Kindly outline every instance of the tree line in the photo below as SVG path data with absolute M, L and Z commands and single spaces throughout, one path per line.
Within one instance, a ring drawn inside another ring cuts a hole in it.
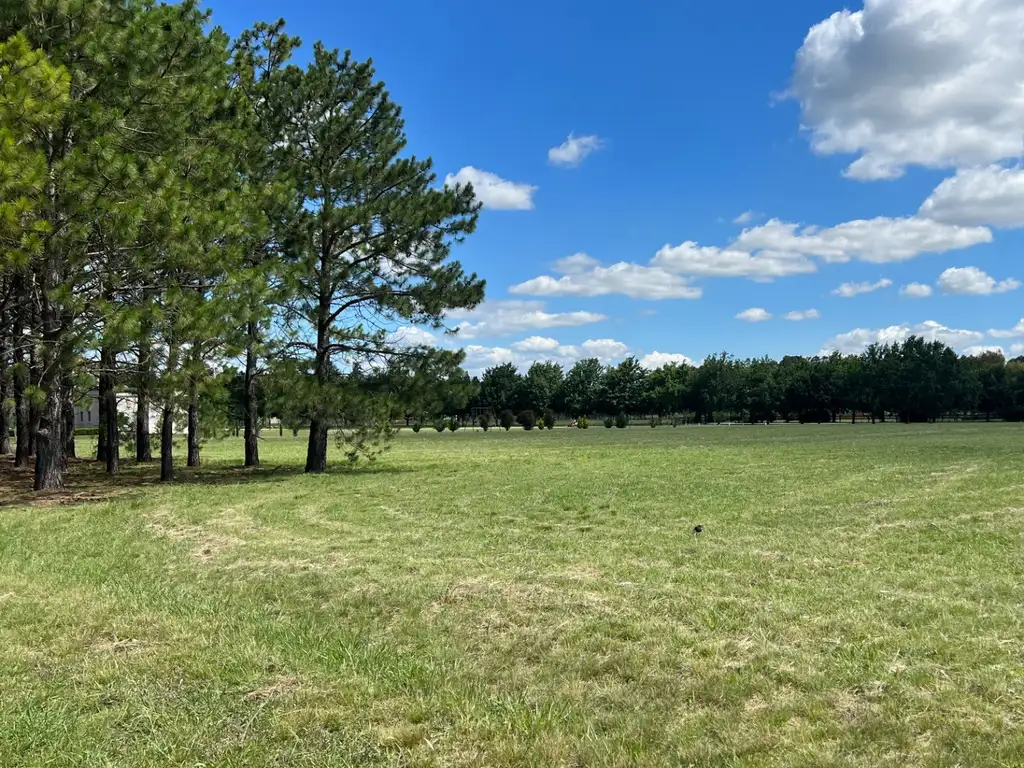
M 438 416 L 469 418 L 487 412 L 494 418 L 505 412 L 543 414 L 553 411 L 571 417 L 594 416 L 676 416 L 699 424 L 725 421 L 770 422 L 776 421 L 833 422 L 846 415 L 853 420 L 925 422 L 948 418 L 1024 420 L 1024 356 L 1007 361 L 998 351 L 963 357 L 942 343 L 912 337 L 901 343 L 869 346 L 863 354 L 801 357 L 737 359 L 726 354 L 710 356 L 699 365 L 671 364 L 648 371 L 633 357 L 608 367 L 596 359 L 581 360 L 566 371 L 554 362 L 537 362 L 522 375 L 512 363 L 490 367 L 477 379 L 462 372 L 435 396 L 427 410 L 404 412 L 405 421 L 426 421 Z
M 381 424 L 396 395 L 369 386 L 364 370 L 401 369 L 412 384 L 459 368 L 461 353 L 400 346 L 390 332 L 411 322 L 441 328 L 446 310 L 474 308 L 483 298 L 484 282 L 452 259 L 452 248 L 474 230 L 480 208 L 469 185 L 439 186 L 431 162 L 407 151 L 402 112 L 367 62 L 316 43 L 303 67 L 292 61 L 302 42 L 286 33 L 284 22 L 259 23 L 232 40 L 194 0 L 165 5 L 148 0 L 0 0 L 0 453 L 13 453 L 16 466 L 34 466 L 35 489 L 61 488 L 69 458 L 75 456 L 74 406 L 94 386 L 100 395 L 99 455 L 110 473 L 118 473 L 122 443 L 132 443 L 137 461 L 152 461 L 149 413 L 159 414 L 161 479 L 172 480 L 175 417 L 186 413 L 189 465 L 198 465 L 204 407 L 228 391 L 224 361 L 239 359 L 245 466 L 259 465 L 260 391 L 273 391 L 309 428 L 306 472 L 325 470 L 329 427 L 358 423 L 364 432 L 346 437 L 353 452 Z M 134 393 L 134 413 L 119 413 L 118 392 Z

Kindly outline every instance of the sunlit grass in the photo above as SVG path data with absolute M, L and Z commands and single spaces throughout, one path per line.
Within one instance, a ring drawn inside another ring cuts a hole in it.
M 234 440 L 206 445 L 203 470 L 170 487 L 138 482 L 159 470 L 132 467 L 113 489 L 90 467 L 76 466 L 72 492 L 102 497 L 73 504 L 10 502 L 20 478 L 3 478 L 9 497 L 0 517 L 0 766 L 683 766 L 1017 766 L 1024 752 L 1024 429 L 1015 425 L 779 427 L 554 430 L 541 433 L 403 433 L 390 455 L 370 470 L 301 476 L 304 441 L 269 434 L 261 446 L 265 469 L 255 474 L 236 469 L 243 446 Z

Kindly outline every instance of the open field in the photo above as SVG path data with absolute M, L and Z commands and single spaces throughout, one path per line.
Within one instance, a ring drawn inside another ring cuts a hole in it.
M 401 435 L 380 466 L 353 473 L 300 476 L 304 442 L 270 435 L 261 448 L 267 469 L 252 474 L 235 469 L 242 446 L 235 440 L 207 445 L 204 469 L 169 487 L 139 482 L 134 466 L 110 489 L 90 465 L 75 467 L 72 503 L 26 503 L 8 469 L 0 479 L 0 766 L 44 766 L 1021 766 L 1024 759 L 1024 426 L 988 425 L 699 428 Z

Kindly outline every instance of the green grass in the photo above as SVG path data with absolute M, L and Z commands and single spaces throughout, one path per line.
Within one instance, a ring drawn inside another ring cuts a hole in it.
M 206 446 L 204 469 L 167 488 L 150 482 L 158 468 L 126 466 L 126 476 L 109 488 L 91 465 L 75 467 L 72 503 L 28 503 L 11 489 L 28 479 L 4 471 L 0 504 L 0 766 L 1021 766 L 1024 756 L 1024 427 L 848 425 L 472 433 L 404 435 L 375 469 L 299 476 L 304 443 L 269 435 L 261 447 L 267 469 L 253 474 L 234 469 L 242 444 L 232 440 Z

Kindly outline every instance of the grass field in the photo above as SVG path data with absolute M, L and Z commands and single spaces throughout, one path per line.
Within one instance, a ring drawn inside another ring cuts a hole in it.
M 406 432 L 375 469 L 302 477 L 303 441 L 269 435 L 261 447 L 266 468 L 254 474 L 235 469 L 242 445 L 232 440 L 206 446 L 204 469 L 167 488 L 149 481 L 158 469 L 127 467 L 124 479 L 108 487 L 92 465 L 76 466 L 68 498 L 31 503 L 16 490 L 28 477 L 0 474 L 0 766 L 1024 766 L 1024 427 L 995 425 L 743 427 L 446 434 Z

